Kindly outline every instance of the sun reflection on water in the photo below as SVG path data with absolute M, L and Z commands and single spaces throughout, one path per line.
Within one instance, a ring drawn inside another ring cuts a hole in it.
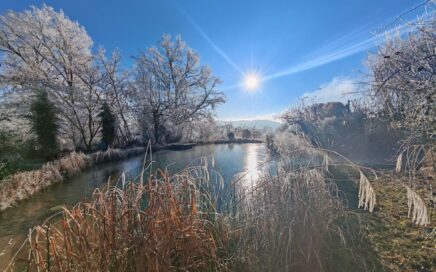
M 258 157 L 259 151 L 259 145 L 249 145 L 247 149 L 247 154 L 245 158 L 244 167 L 246 172 L 245 181 L 246 182 L 244 182 L 246 186 L 254 186 L 258 180 L 260 176 L 261 172 L 259 168 L 259 161 Z

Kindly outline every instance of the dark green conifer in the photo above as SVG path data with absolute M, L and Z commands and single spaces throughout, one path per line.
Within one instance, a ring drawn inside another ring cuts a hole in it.
M 37 92 L 35 97 L 30 107 L 30 113 L 31 131 L 36 134 L 37 141 L 41 148 L 41 154 L 46 160 L 54 158 L 58 152 L 58 145 L 57 136 L 59 127 L 58 122 L 57 111 L 56 107 L 53 102 L 49 98 L 47 92 L 43 90 Z
M 106 102 L 102 105 L 100 114 L 99 114 L 101 125 L 102 142 L 106 147 L 112 145 L 116 137 L 116 119 L 112 112 L 112 111 L 109 105 Z

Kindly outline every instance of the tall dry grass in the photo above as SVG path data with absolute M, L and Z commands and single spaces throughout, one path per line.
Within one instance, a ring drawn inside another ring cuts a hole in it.
M 319 163 L 321 157 L 324 156 L 322 163 L 325 167 L 325 172 L 328 172 L 328 165 L 338 165 L 344 168 L 350 168 L 359 174 L 359 180 L 358 207 L 373 213 L 376 206 L 376 193 L 369 178 L 365 173 L 368 172 L 376 179 L 381 175 L 392 178 L 386 171 L 377 171 L 371 168 L 359 165 L 338 153 L 332 150 L 329 150 L 314 146 L 308 139 L 304 133 L 287 130 L 284 130 L 275 134 L 270 140 L 270 144 L 275 151 L 290 157 L 294 161 L 298 164 L 307 163 L 307 165 Z M 407 188 L 407 205 L 409 209 L 409 218 L 412 211 L 412 223 L 422 227 L 431 224 L 431 218 L 429 217 L 428 206 L 434 203 L 432 194 L 433 176 L 435 176 L 434 159 L 434 149 L 432 145 L 412 145 L 402 151 L 397 158 L 395 168 L 392 172 L 398 173 L 398 186 Z M 423 197 L 417 193 L 417 188 L 428 193 L 429 197 Z M 404 174 L 408 176 L 408 182 L 401 181 Z M 406 203 L 397 203 L 403 205 Z
M 83 170 L 88 167 L 91 163 L 90 157 L 82 153 L 73 152 L 55 162 L 56 163 L 58 167 L 60 172 L 64 174 L 65 176 L 70 177 L 74 176 L 78 174 Z
M 239 237 L 238 241 L 237 256 L 243 271 L 325 271 L 329 248 L 325 241 L 327 236 L 338 235 L 338 221 L 347 217 L 341 199 L 331 196 L 337 193 L 337 188 L 334 183 L 328 181 L 320 169 L 306 169 L 299 171 L 293 171 L 289 169 L 282 169 L 277 176 L 272 177 L 268 176 L 262 178 L 253 192 L 251 197 L 241 201 L 235 220 L 235 228 L 238 232 Z
M 368 253 L 357 249 L 366 247 L 358 220 L 354 213 L 347 209 L 347 200 L 344 195 L 339 189 L 329 170 L 338 164 L 360 171 L 358 166 L 341 158 L 337 159 L 335 154 L 314 146 L 304 135 L 286 131 L 277 133 L 271 143 L 275 152 L 280 157 L 277 163 L 277 171 L 274 175 L 266 174 L 259 179 L 251 190 L 237 193 L 238 202 L 232 227 L 238 235 L 235 260 L 238 270 L 245 271 L 346 271 L 350 268 L 355 269 L 359 265 L 364 272 L 366 265 L 374 265 Z
M 91 202 L 79 204 L 70 210 L 63 209 L 61 221 L 37 227 L 31 237 L 31 251 L 29 269 L 44 271 L 202 271 L 226 270 L 226 263 L 220 256 L 223 247 L 226 243 L 227 229 L 218 226 L 219 218 L 211 207 L 209 197 L 201 187 L 199 176 L 195 177 L 187 171 L 171 176 L 167 172 L 158 171 L 149 177 L 145 186 L 140 183 L 127 183 L 124 188 L 112 186 L 102 191 L 96 189 Z

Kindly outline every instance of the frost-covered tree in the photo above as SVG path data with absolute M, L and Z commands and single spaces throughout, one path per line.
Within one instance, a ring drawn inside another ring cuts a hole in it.
M 134 71 L 134 84 L 138 105 L 150 119 L 153 127 L 155 142 L 161 142 L 170 136 L 178 133 L 178 127 L 187 122 L 211 117 L 212 110 L 218 105 L 225 101 L 223 93 L 215 90 L 220 81 L 217 77 L 213 76 L 209 68 L 200 64 L 199 56 L 178 36 L 173 41 L 169 35 L 164 35 L 158 47 L 153 47 L 137 56 Z
M 123 71 L 120 66 L 121 62 L 121 53 L 117 50 L 112 53 L 111 58 L 106 58 L 104 50 L 100 50 L 98 54 L 98 59 L 103 71 L 103 81 L 102 81 L 105 92 L 106 99 L 112 104 L 113 112 L 116 115 L 119 122 L 117 130 L 120 136 L 120 140 L 124 143 L 128 143 L 133 140 L 132 135 L 133 119 L 131 106 L 132 106 L 131 99 L 134 99 L 131 94 L 129 71 Z
M 78 71 L 82 70 L 83 65 L 89 65 L 91 57 L 91 51 L 92 41 L 84 29 L 76 22 L 71 21 L 62 11 L 58 12 L 52 8 L 44 5 L 40 8 L 34 7 L 23 12 L 18 12 L 10 11 L 0 17 L 0 46 L 3 53 L 2 60 L 2 79 L 12 83 L 19 83 L 28 84 L 30 80 L 34 83 L 46 83 L 73 86 L 81 81 L 78 75 Z
M 58 106 L 62 119 L 61 130 L 76 144 L 89 150 L 98 131 L 96 116 L 98 112 L 101 95 L 101 91 L 96 84 L 100 82 L 101 76 L 91 52 L 93 42 L 82 26 L 66 17 L 62 11 L 56 11 L 50 7 L 44 5 L 40 8 L 34 7 L 23 12 L 10 11 L 0 17 L 0 46 L 2 66 L 1 71 L 1 84 L 29 90 L 37 88 L 42 88 L 48 91 L 49 95 Z
M 93 43 L 83 27 L 71 20 L 61 11 L 57 11 L 45 5 L 20 12 L 10 11 L 0 16 L 0 56 L 2 65 L 0 69 L 0 87 L 29 97 L 34 89 L 42 89 L 46 90 L 50 100 L 54 102 L 59 110 L 59 126 L 62 144 L 70 143 L 75 148 L 90 150 L 97 141 L 101 126 L 98 115 L 103 101 L 108 101 L 117 119 L 117 132 L 123 144 L 134 140 L 135 124 L 148 130 L 143 129 L 145 138 L 153 138 L 158 142 L 180 140 L 180 132 L 187 123 L 211 118 L 212 110 L 218 105 L 224 102 L 224 95 L 215 89 L 220 80 L 213 75 L 208 67 L 200 65 L 199 57 L 178 37 L 173 41 L 170 36 L 164 36 L 158 47 L 150 48 L 136 58 L 136 64 L 133 71 L 124 71 L 120 68 L 121 56 L 119 52 L 114 52 L 110 58 L 106 58 L 104 50 L 99 50 L 96 55 L 92 54 Z M 2 111 L 0 119 L 10 118 Z
M 213 120 L 206 119 L 204 120 L 191 122 L 186 124 L 182 127 L 182 133 L 183 137 L 182 140 L 188 142 L 194 142 L 199 141 L 208 142 L 216 140 L 222 140 L 226 138 L 226 134 L 224 132 L 223 127 L 219 125 Z
M 399 33 L 394 36 L 387 37 L 386 42 L 380 46 L 375 54 L 370 56 L 368 63 L 371 75 L 370 93 L 381 116 L 390 120 L 393 126 L 402 130 L 407 136 L 402 142 L 402 147 L 399 153 L 405 155 L 404 160 L 410 173 L 414 173 L 417 168 L 421 166 L 422 157 L 429 158 L 426 163 L 436 169 L 436 162 L 434 158 L 436 131 L 436 12 L 434 4 L 429 3 L 425 14 L 417 22 L 407 23 L 406 34 Z

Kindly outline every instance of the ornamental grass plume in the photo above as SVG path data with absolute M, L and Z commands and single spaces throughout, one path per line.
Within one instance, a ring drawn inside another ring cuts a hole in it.
M 374 189 L 368 179 L 364 174 L 363 172 L 359 170 L 360 174 L 359 187 L 359 202 L 358 207 L 370 211 L 368 212 L 373 212 L 375 204 L 376 204 L 376 197 Z
M 408 217 L 412 217 L 412 222 L 418 225 L 423 226 L 430 224 L 430 220 L 429 216 L 425 202 L 421 196 L 411 188 L 408 186 L 404 185 L 407 191 L 408 207 L 409 208 L 408 213 Z

